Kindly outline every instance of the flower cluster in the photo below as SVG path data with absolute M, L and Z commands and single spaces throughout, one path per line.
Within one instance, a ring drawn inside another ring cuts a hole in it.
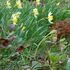
M 51 21 L 53 20 L 53 16 L 51 12 L 50 13 L 49 11 L 48 16 L 47 18 L 50 23 L 54 23 Z M 34 16 L 36 19 L 39 14 L 38 10 L 39 9 L 35 8 L 34 7 L 33 11 Z
M 20 9 L 22 9 L 22 4 L 21 0 L 16 0 L 15 6 Z M 10 0 L 8 0 L 6 3 L 7 8 L 11 8 L 11 4 Z

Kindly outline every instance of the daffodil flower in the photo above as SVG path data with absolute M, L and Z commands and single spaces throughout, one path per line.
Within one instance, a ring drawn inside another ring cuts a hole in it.
M 38 18 L 37 17 L 37 16 L 39 13 L 38 14 L 38 9 L 36 8 L 34 9 L 33 10 L 34 17 Z
M 12 14 L 12 21 L 15 26 L 18 21 L 18 19 L 21 13 L 19 12 L 14 13 L 16 14 Z
M 16 17 L 12 18 L 13 23 L 15 26 L 18 21 L 18 19 L 19 18 Z
M 16 0 L 16 6 L 20 9 L 22 9 L 22 4 L 21 0 Z
M 36 0 L 36 6 L 40 5 L 40 0 Z
M 6 4 L 7 8 L 11 8 L 11 4 L 9 0 L 6 2 Z
M 52 23 L 53 17 L 52 13 L 50 11 L 48 14 L 48 20 L 51 24 Z

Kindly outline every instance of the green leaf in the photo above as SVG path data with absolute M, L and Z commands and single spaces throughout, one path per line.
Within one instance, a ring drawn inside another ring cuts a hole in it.
M 70 70 L 70 57 L 67 62 L 66 69 L 66 70 Z

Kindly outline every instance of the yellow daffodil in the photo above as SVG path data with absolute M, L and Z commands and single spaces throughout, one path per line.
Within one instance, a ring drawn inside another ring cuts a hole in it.
M 34 9 L 33 10 L 34 17 L 38 18 L 37 17 L 37 16 L 39 13 L 38 14 L 38 9 L 36 8 Z
M 36 6 L 40 5 L 40 0 L 36 0 Z
M 11 8 L 11 4 L 9 0 L 6 2 L 6 4 L 7 8 Z
M 21 0 L 16 0 L 16 6 L 21 9 L 22 9 L 22 4 Z
M 12 14 L 12 21 L 15 26 L 18 21 L 18 19 L 21 13 L 19 12 L 14 13 L 16 14 Z
M 50 11 L 48 14 L 48 20 L 51 24 L 52 23 L 53 17 L 52 13 Z
M 26 29 L 26 26 L 23 26 L 21 30 L 22 30 L 22 31 Z
M 15 26 L 18 21 L 18 19 L 19 18 L 16 17 L 12 18 L 13 23 Z
M 12 13 L 12 18 L 16 17 L 19 18 L 19 17 L 21 13 L 22 12 L 17 12 L 13 14 Z

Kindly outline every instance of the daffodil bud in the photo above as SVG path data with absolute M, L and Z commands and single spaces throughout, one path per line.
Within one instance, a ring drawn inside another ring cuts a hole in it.
M 52 13 L 50 11 L 48 14 L 48 20 L 51 24 L 52 23 L 53 17 Z
M 21 30 L 22 30 L 22 31 L 26 29 L 26 27 L 24 25 Z

